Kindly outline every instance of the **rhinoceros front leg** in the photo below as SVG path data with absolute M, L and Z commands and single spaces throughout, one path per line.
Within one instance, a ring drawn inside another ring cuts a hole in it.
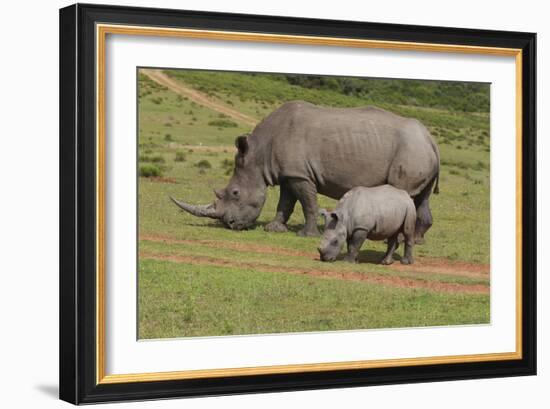
M 318 214 L 317 195 L 317 190 L 315 185 L 310 181 L 302 179 L 292 179 L 288 181 L 288 185 L 294 195 L 301 204 L 302 206 L 305 219 L 305 225 L 303 229 L 298 232 L 298 235 L 303 236 L 319 236 L 320 234 L 317 225 Z
M 269 232 L 286 232 L 288 229 L 286 224 L 294 210 L 295 205 L 297 200 L 287 184 L 288 183 L 283 182 L 280 187 L 280 196 L 275 217 L 274 220 L 267 224 L 264 229 Z
M 360 249 L 367 238 L 368 234 L 368 231 L 361 229 L 357 229 L 359 230 L 355 230 L 350 238 L 348 238 L 347 243 L 348 252 L 344 259 L 346 262 L 356 263 L 359 252 Z

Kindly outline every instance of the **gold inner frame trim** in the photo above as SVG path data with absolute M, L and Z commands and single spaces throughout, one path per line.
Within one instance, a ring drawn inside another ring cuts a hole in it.
M 522 155 L 522 49 L 444 44 L 422 43 L 311 36 L 302 36 L 241 32 L 121 25 L 104 24 L 96 24 L 96 147 L 97 151 L 96 170 L 97 213 L 96 238 L 96 380 L 96 384 L 108 384 L 221 377 L 327 371 L 355 369 L 380 368 L 443 364 L 516 360 L 522 359 Z M 105 181 L 105 44 L 107 34 L 203 39 L 213 40 L 258 42 L 363 48 L 410 51 L 460 53 L 505 56 L 514 56 L 516 68 L 516 350 L 512 352 L 445 356 L 356 361 L 330 362 L 306 364 L 230 368 L 165 372 L 121 374 L 105 375 Z

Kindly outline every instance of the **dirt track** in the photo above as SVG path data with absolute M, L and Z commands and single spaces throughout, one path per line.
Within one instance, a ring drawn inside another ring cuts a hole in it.
M 223 114 L 243 124 L 253 127 L 258 123 L 257 119 L 243 113 L 226 105 L 212 99 L 207 96 L 203 93 L 192 88 L 188 87 L 164 74 L 162 70 L 148 69 L 143 69 L 139 71 L 146 75 L 152 80 L 178 94 L 186 97 L 198 104 Z
M 361 281 L 403 288 L 420 288 L 440 292 L 482 294 L 489 294 L 489 286 L 484 284 L 473 284 L 449 283 L 425 280 L 426 274 L 441 274 L 461 276 L 475 278 L 489 278 L 489 266 L 485 264 L 476 264 L 460 262 L 456 263 L 450 263 L 439 259 L 425 258 L 417 258 L 417 264 L 410 266 L 404 266 L 396 263 L 388 268 L 417 275 L 418 277 L 410 278 L 387 276 L 371 272 L 327 270 L 318 270 L 307 268 L 296 268 L 278 267 L 266 264 L 258 263 L 235 262 L 206 256 L 180 256 L 144 251 L 139 256 L 144 258 L 196 264 L 250 268 L 258 271 L 273 272 L 281 272 L 327 278 L 334 278 L 351 281 Z M 312 253 L 249 243 L 225 242 L 210 240 L 181 240 L 164 236 L 148 235 L 141 235 L 140 240 L 169 243 L 170 244 L 200 244 L 204 246 L 215 248 L 222 248 L 267 254 L 275 254 L 308 258 L 313 259 L 318 257 L 316 253 Z

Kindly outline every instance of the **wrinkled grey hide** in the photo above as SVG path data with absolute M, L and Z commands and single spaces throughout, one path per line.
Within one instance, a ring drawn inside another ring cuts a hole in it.
M 195 215 L 217 218 L 229 227 L 236 230 L 248 228 L 254 224 L 264 204 L 267 186 L 280 185 L 280 197 L 275 218 L 264 228 L 268 231 L 287 231 L 286 224 L 298 200 L 302 204 L 305 218 L 305 228 L 298 234 L 307 235 L 318 235 L 317 222 L 318 210 L 316 192 L 336 199 L 355 186 L 377 186 L 389 184 L 408 192 L 414 199 L 418 217 L 416 228 L 417 240 L 421 241 L 424 234 L 433 223 L 429 205 L 429 196 L 439 174 L 439 151 L 433 139 L 425 127 L 417 120 L 402 117 L 375 107 L 349 108 L 327 108 L 300 101 L 286 103 L 267 117 L 253 130 L 252 134 L 238 137 L 236 141 L 237 149 L 234 173 L 226 188 L 215 190 L 217 200 L 210 205 L 200 207 L 181 202 L 176 202 L 181 208 Z
M 358 252 L 366 239 L 375 240 L 381 240 L 388 239 L 388 245 L 386 254 L 382 260 L 382 264 L 393 264 L 393 255 L 398 246 L 398 236 L 400 232 L 404 235 L 405 251 L 400 263 L 407 264 L 413 264 L 413 258 L 414 234 L 416 218 L 416 211 L 414 203 L 407 192 L 388 185 L 370 188 L 357 187 L 346 193 L 339 202 L 335 210 L 329 213 L 325 211 L 321 212 L 325 218 L 325 229 L 318 250 L 322 261 L 334 261 L 340 252 L 345 242 L 347 242 L 348 251 L 345 260 L 353 263 L 357 261 Z

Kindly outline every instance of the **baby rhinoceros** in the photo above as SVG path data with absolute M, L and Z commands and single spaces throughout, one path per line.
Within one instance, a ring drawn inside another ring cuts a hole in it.
M 383 185 L 376 187 L 356 187 L 348 191 L 340 200 L 335 210 L 331 212 L 320 210 L 325 219 L 325 229 L 318 249 L 322 261 L 334 261 L 340 252 L 345 241 L 347 241 L 348 252 L 344 260 L 356 263 L 359 250 L 366 239 L 375 240 L 388 240 L 387 251 L 380 264 L 388 265 L 394 262 L 393 255 L 398 246 L 398 236 L 401 232 L 404 237 L 405 249 L 404 256 L 401 260 L 401 264 L 413 264 L 413 254 L 416 214 L 414 202 L 406 192 L 389 185 Z

